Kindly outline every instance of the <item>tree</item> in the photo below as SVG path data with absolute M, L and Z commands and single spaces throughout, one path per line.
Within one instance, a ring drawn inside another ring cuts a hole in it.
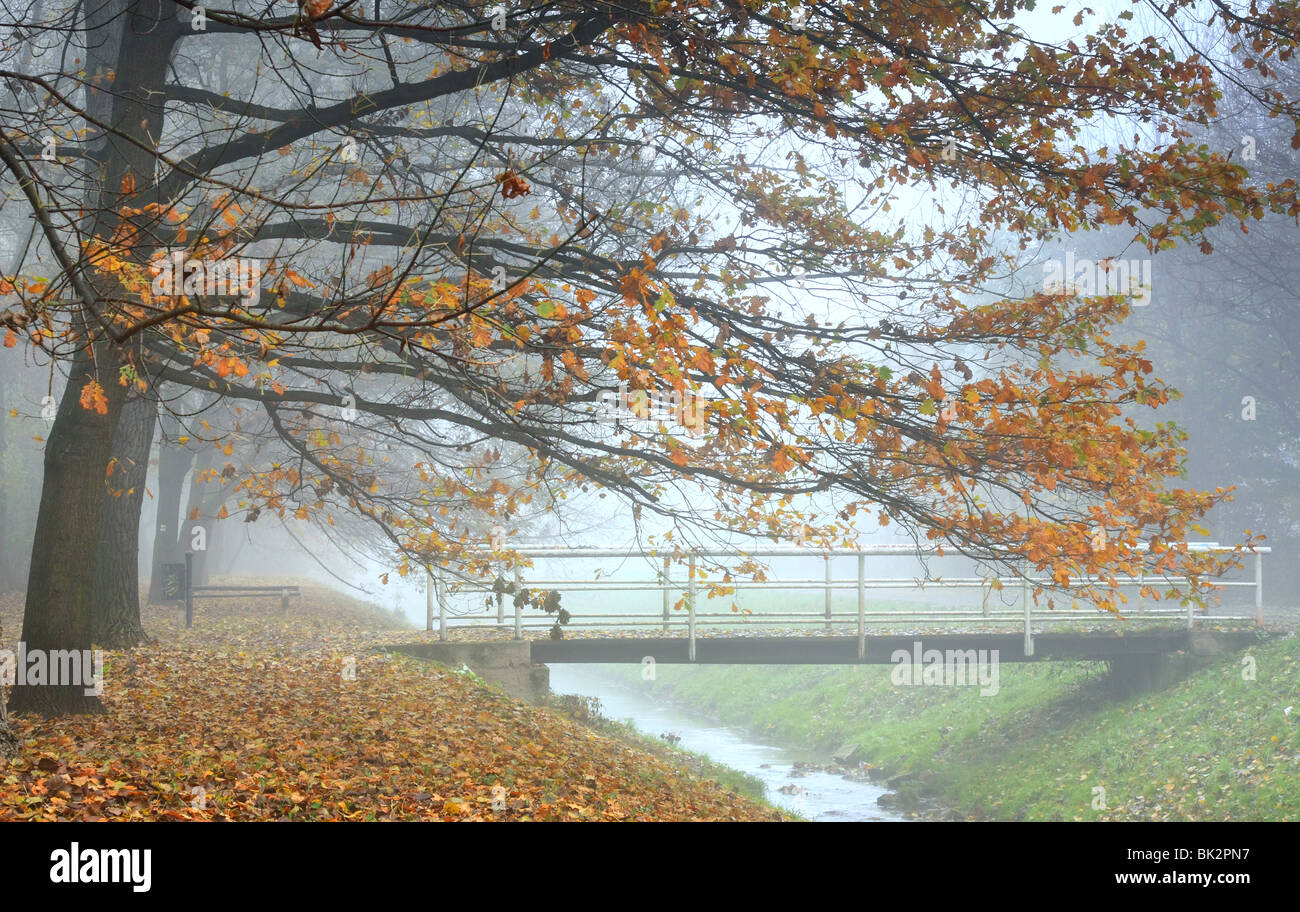
M 69 382 L 49 441 L 25 620 L 30 647 L 88 646 L 93 613 L 88 569 L 57 575 L 60 555 L 92 548 L 104 472 L 132 378 L 204 390 L 260 410 L 293 459 L 244 479 L 264 507 L 284 511 L 286 489 L 316 491 L 308 517 L 347 509 L 370 520 L 411 563 L 485 564 L 449 503 L 508 519 L 546 488 L 598 486 L 679 525 L 667 549 L 707 532 L 780 535 L 811 518 L 825 541 L 850 536 L 869 517 L 1019 573 L 1026 560 L 1063 586 L 1087 573 L 1106 581 L 1139 568 L 1190 580 L 1168 593 L 1194 596 L 1219 565 L 1176 544 L 1223 494 L 1179 488 L 1181 432 L 1124 415 L 1170 399 L 1139 349 L 1108 336 L 1130 307 L 1126 297 L 1037 289 L 1018 297 L 976 298 L 998 273 L 1000 241 L 1123 223 L 1152 250 L 1200 240 L 1212 225 L 1298 211 L 1294 180 L 1261 187 L 1223 155 L 1186 141 L 1186 125 L 1215 115 L 1216 77 L 1192 48 L 1181 52 L 1113 23 L 1077 40 L 1033 40 L 1011 20 L 1032 3 L 936 3 L 924 24 L 906 8 L 837 1 L 794 10 L 771 2 L 542 4 L 499 18 L 470 5 L 397 3 L 382 11 L 314 3 L 285 17 L 258 3 L 182 11 L 168 1 L 87 0 L 27 39 L 85 47 L 88 75 L 0 70 L 41 105 L 7 110 L 0 159 L 29 204 L 62 270 L 51 282 L 28 282 L 22 317 L 6 324 L 68 362 Z M 1219 20 L 1263 61 L 1292 52 L 1296 13 L 1283 3 L 1247 13 L 1174 2 L 1162 9 L 1171 30 L 1201 14 Z M 1152 135 L 1093 149 L 1081 131 L 1094 110 L 1154 124 Z M 92 708 L 63 690 L 18 688 L 13 707 L 51 713 Z M 384 488 L 375 441 L 420 454 L 401 485 Z M 60 168 L 38 165 L 39 139 L 55 123 L 75 138 Z M 669 401 L 668 413 L 610 424 L 606 406 L 639 410 L 651 394 Z M 893 207 L 923 195 L 935 205 L 932 223 L 893 222 Z M 808 517 L 795 502 L 807 494 L 836 497 L 836 515 Z M 503 444 L 527 455 L 527 464 L 498 472 Z M 1104 609 L 1116 607 L 1104 585 L 1086 592 Z M 1286 97 L 1272 112 L 1296 114 Z
M 92 618 L 92 639 L 104 648 L 123 648 L 136 645 L 146 639 L 140 619 L 138 571 L 138 530 L 141 506 L 145 493 L 145 480 L 156 418 L 154 400 L 137 393 L 130 398 L 115 429 L 112 455 L 106 470 L 106 490 L 99 510 L 99 526 L 95 558 Z

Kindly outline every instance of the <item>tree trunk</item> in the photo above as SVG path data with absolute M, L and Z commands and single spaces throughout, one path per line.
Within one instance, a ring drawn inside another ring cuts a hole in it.
M 76 268 L 95 293 L 94 301 L 84 301 L 72 328 L 80 345 L 71 362 L 68 381 L 45 448 L 44 477 L 29 574 L 22 635 L 28 651 L 43 650 L 48 664 L 65 650 L 91 650 L 93 638 L 93 583 L 105 474 L 112 453 L 115 430 L 126 400 L 126 388 L 118 383 L 126 351 L 107 337 L 100 319 L 112 320 L 112 300 L 123 293 L 88 266 L 83 255 Z M 127 188 L 152 173 L 156 139 L 163 131 L 164 74 L 181 29 L 174 4 L 151 0 L 88 0 L 83 4 L 87 52 L 87 113 L 116 130 L 106 134 L 93 127 L 85 146 L 98 166 L 85 185 L 86 226 L 91 237 L 112 237 Z M 9 709 L 51 716 L 102 710 L 100 701 L 83 683 L 28 681 L 13 688 Z M 82 407 L 81 396 L 90 382 L 96 380 L 104 393 L 98 409 Z M 142 262 L 149 252 L 140 250 L 137 255 Z
M 135 396 L 126 403 L 115 433 L 112 456 L 113 473 L 107 479 L 108 487 L 101 506 L 98 548 L 96 557 L 93 638 L 101 648 L 126 648 L 148 641 L 140 620 L 138 556 L 140 516 L 156 416 L 155 403 L 149 398 Z
M 158 604 L 163 602 L 164 564 L 179 562 L 182 557 L 177 545 L 183 524 L 181 514 L 181 495 L 194 458 L 193 451 L 176 443 L 174 429 L 167 426 L 177 424 L 171 419 L 164 416 L 163 421 L 168 434 L 159 444 L 158 497 L 152 552 L 152 562 L 148 604 Z
M 59 650 L 91 650 L 93 638 L 93 575 L 105 472 L 111 454 L 114 431 L 126 393 L 116 382 L 116 354 L 113 347 L 97 342 L 93 363 L 88 352 L 78 352 L 45 449 L 44 478 L 28 580 L 22 637 L 29 655 L 40 649 L 48 660 Z M 46 716 L 101 710 L 100 702 L 82 683 L 15 683 L 8 707 L 15 712 L 33 711 Z M 97 380 L 106 392 L 107 415 L 81 407 L 80 392 L 92 380 Z
M 217 467 L 216 450 L 206 448 L 196 457 L 191 475 L 187 502 L 180 525 L 181 533 L 178 544 L 181 553 L 193 551 L 192 565 L 194 585 L 207 585 L 214 565 L 212 553 L 217 544 L 218 515 L 225 499 L 226 490 L 219 480 L 206 480 L 202 476 Z M 202 548 L 195 548 L 195 530 L 202 527 Z
M 15 586 L 11 565 L 10 550 L 6 545 L 5 539 L 11 530 L 8 520 L 8 499 L 4 485 L 0 482 L 0 593 L 11 591 Z M 6 386 L 3 366 L 0 364 L 0 469 L 3 469 L 8 447 L 7 442 L 7 429 Z

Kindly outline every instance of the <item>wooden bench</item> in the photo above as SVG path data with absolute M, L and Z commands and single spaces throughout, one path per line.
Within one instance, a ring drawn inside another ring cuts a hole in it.
M 187 591 L 189 596 L 186 600 L 186 628 L 192 627 L 193 611 L 193 598 L 249 598 L 266 597 L 279 595 L 281 612 L 287 613 L 290 597 L 300 597 L 301 593 L 298 586 L 250 586 L 200 586 L 190 587 Z
M 198 598 L 253 598 L 279 595 L 282 613 L 287 613 L 290 596 L 297 597 L 301 595 L 299 586 L 274 586 L 237 585 L 219 586 L 191 586 L 193 575 L 193 552 L 186 552 L 184 564 L 164 564 L 164 589 L 168 601 L 184 601 L 186 628 L 191 628 L 193 619 L 193 599 Z

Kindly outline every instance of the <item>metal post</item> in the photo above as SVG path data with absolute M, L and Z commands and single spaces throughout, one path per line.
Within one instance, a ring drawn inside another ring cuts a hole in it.
M 1138 578 L 1139 589 L 1138 592 L 1138 615 L 1144 614 L 1144 598 L 1143 589 L 1145 588 L 1144 573 L 1139 573 Z
M 439 623 L 439 640 L 445 642 L 447 639 L 446 600 L 447 596 L 445 585 L 437 585 L 437 592 Z
M 521 575 L 517 563 L 514 570 L 515 593 L 516 593 L 514 620 L 514 640 L 522 640 L 522 599 L 517 598 L 522 588 Z
M 696 658 L 696 555 L 692 553 L 689 559 L 688 602 L 689 646 L 688 655 L 689 661 L 694 662 Z
M 1194 625 L 1194 602 L 1189 598 L 1187 606 L 1187 627 L 1190 631 Z
M 1262 554 L 1256 551 L 1255 556 L 1255 597 L 1256 617 L 1257 625 L 1263 626 L 1264 621 L 1262 599 Z
M 866 594 L 865 579 L 865 573 L 866 555 L 860 552 L 857 556 L 857 566 L 858 624 L 858 657 L 860 661 L 865 661 L 866 656 L 865 619 Z
M 185 554 L 185 613 L 186 629 L 192 628 L 193 614 L 193 604 L 192 565 L 193 553 L 188 551 Z
M 985 583 L 982 587 L 983 592 L 982 611 L 982 617 L 989 618 L 989 599 L 993 590 L 991 583 L 986 578 Z
M 1027 575 L 1022 579 L 1022 587 L 1024 606 L 1024 653 L 1026 657 L 1034 655 L 1034 647 L 1031 620 L 1031 602 L 1030 582 Z
M 665 635 L 669 633 L 670 615 L 670 591 L 669 587 L 670 577 L 670 558 L 664 557 L 664 567 L 661 576 L 662 606 L 662 616 L 663 632 Z
M 281 611 L 282 615 L 287 615 L 288 611 L 288 589 L 283 587 L 280 589 Z
M 824 613 L 826 622 L 825 628 L 828 633 L 832 630 L 832 591 L 831 558 L 829 552 L 824 556 L 825 570 L 825 608 Z
M 432 632 L 433 628 L 434 604 L 434 578 L 430 569 L 426 568 L 426 632 Z

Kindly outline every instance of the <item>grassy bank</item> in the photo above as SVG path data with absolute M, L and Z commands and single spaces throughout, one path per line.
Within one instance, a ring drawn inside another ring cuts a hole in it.
M 634 685 L 778 741 L 830 751 L 855 746 L 859 758 L 892 779 L 905 801 L 926 795 L 970 818 L 1077 820 L 1153 819 L 1294 820 L 1300 815 L 1300 638 L 1293 636 L 1221 656 L 1170 687 L 1123 699 L 1112 696 L 1103 663 L 1002 664 L 997 695 L 981 696 L 978 687 L 904 686 L 891 682 L 891 667 L 659 666 L 655 682 L 642 682 L 638 670 L 614 671 Z M 1246 657 L 1253 659 L 1254 679 L 1249 679 Z

